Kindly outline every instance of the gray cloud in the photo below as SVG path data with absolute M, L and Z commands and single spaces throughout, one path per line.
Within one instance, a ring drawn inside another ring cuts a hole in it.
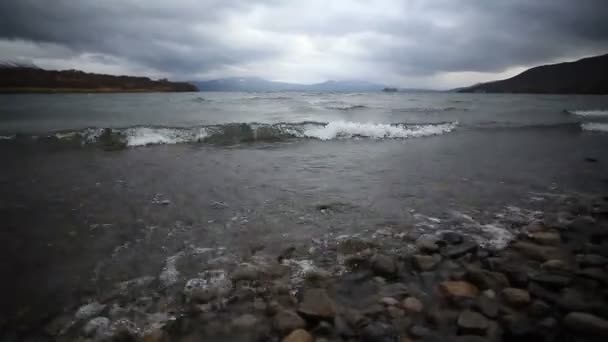
M 475 77 L 496 77 L 510 68 L 527 66 L 603 52 L 608 40 L 608 0 L 513 0 L 509 1 L 441 0 L 383 0 L 371 2 L 363 0 L 257 1 L 235 0 L 180 0 L 170 1 L 148 0 L 69 1 L 7 0 L 0 2 L 0 59 L 31 59 L 50 66 L 129 72 L 149 73 L 185 79 L 241 75 L 250 75 L 294 81 L 315 81 L 331 78 L 357 78 L 391 82 L 402 85 L 449 86 L 449 75 L 463 74 L 466 81 L 476 81 Z

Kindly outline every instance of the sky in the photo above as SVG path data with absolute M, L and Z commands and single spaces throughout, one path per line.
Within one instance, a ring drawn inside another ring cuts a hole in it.
M 328 80 L 363 80 L 401 87 L 446 89 L 510 77 L 530 67 L 542 64 L 573 60 L 588 56 L 608 53 L 608 0 L 348 0 L 78 0 L 0 0 L 0 60 L 35 64 L 46 69 L 78 69 L 90 72 L 136 75 L 179 80 L 202 80 L 229 77 L 261 77 L 271 80 L 301 83 L 313 83 Z

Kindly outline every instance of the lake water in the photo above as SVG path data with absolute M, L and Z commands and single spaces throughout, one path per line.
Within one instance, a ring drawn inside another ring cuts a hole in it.
M 293 244 L 314 244 L 345 236 L 375 234 L 388 227 L 408 227 L 428 234 L 448 229 L 463 232 L 488 247 L 499 248 L 505 245 L 521 225 L 559 212 L 563 197 L 578 202 L 608 195 L 608 96 L 501 95 L 436 93 L 369 93 L 341 94 L 289 93 L 182 93 L 176 94 L 0 95 L 0 187 L 1 266 L 4 320 L 18 314 L 43 323 L 48 317 L 98 295 L 119 282 L 147 275 L 161 277 L 172 270 L 171 258 L 183 251 L 218 250 L 235 258 L 259 247 L 277 251 Z M 96 145 L 103 128 L 113 128 L 128 147 L 119 151 L 105 151 Z M 174 277 L 187 280 L 187 266 Z

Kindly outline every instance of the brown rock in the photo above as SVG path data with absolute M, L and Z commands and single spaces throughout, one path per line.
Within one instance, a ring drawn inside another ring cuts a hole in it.
M 304 315 L 322 319 L 333 319 L 336 314 L 336 308 L 335 304 L 324 289 L 307 289 L 305 292 L 301 303 L 298 308 L 298 312 Z
M 502 290 L 502 295 L 506 302 L 515 307 L 522 307 L 530 304 L 531 300 L 530 294 L 526 291 L 521 289 L 513 288 L 506 288 Z
M 469 267 L 465 276 L 467 280 L 474 284 L 479 288 L 483 290 L 488 289 L 498 289 L 509 286 L 509 281 L 505 275 L 501 273 L 489 271 L 477 268 L 473 268 Z
M 560 259 L 563 254 L 563 252 L 556 248 L 551 246 L 544 246 L 528 242 L 518 241 L 511 245 L 512 248 L 529 257 L 536 260 L 541 261 L 547 261 L 553 259 Z
M 478 296 L 479 292 L 478 288 L 472 284 L 465 281 L 445 281 L 438 284 L 438 289 L 439 293 L 446 297 L 455 298 L 473 298 Z
M 310 334 L 305 330 L 301 329 L 297 329 L 292 332 L 281 341 L 284 342 L 313 342 L 314 340 L 313 336 Z
M 404 299 L 402 303 L 402 307 L 408 312 L 413 313 L 419 313 L 423 311 L 424 307 L 423 303 L 418 299 L 414 297 L 408 297 Z

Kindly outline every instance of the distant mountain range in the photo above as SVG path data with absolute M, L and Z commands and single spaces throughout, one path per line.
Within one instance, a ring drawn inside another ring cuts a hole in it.
M 270 81 L 260 78 L 254 77 L 234 77 L 232 78 L 226 78 L 207 81 L 198 81 L 190 82 L 197 86 L 200 91 L 216 91 L 239 92 L 271 92 L 294 91 L 319 92 L 357 92 L 380 91 L 387 86 L 363 81 L 334 81 L 332 80 L 320 83 L 310 85 Z
M 509 93 L 535 93 L 558 94 L 608 94 L 608 54 L 586 58 L 573 62 L 569 62 L 535 67 L 527 70 L 509 79 L 478 84 L 468 87 L 455 89 L 452 91 L 463 92 Z
M 5 62 L 0 64 L 0 93 L 97 93 L 120 92 L 184 92 L 199 91 L 194 85 L 182 82 L 171 82 L 165 79 L 156 81 L 146 77 L 121 76 L 87 73 L 76 70 L 65 70 L 61 71 L 49 70 L 44 70 L 33 65 L 24 65 Z

